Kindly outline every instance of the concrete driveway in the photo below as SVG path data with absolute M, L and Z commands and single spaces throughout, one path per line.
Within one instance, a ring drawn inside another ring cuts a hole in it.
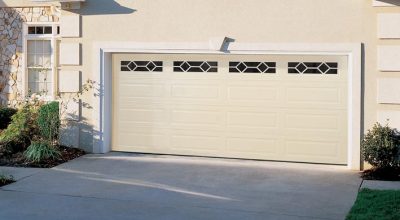
M 226 219 L 230 220 L 265 219 L 343 219 L 355 200 L 361 180 L 356 172 L 348 171 L 345 167 L 335 166 L 288 163 L 182 157 L 113 153 L 103 155 L 88 155 L 52 169 L 43 170 L 0 189 L 0 219 L 130 219 L 149 220 L 158 219 L 167 220 Z

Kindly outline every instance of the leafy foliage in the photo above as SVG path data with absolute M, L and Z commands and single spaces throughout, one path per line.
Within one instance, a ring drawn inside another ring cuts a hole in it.
M 29 106 L 25 106 L 19 110 L 11 118 L 11 122 L 7 129 L 3 131 L 0 135 L 0 147 L 3 153 L 14 153 L 26 149 L 26 146 L 29 146 L 30 138 L 35 135 L 36 128 L 36 123 L 35 121 L 36 117 L 35 110 Z
M 14 179 L 13 176 L 7 176 L 3 174 L 0 174 L 0 187 L 14 182 L 16 181 Z
M 61 124 L 60 120 L 59 103 L 57 102 L 51 102 L 40 107 L 38 112 L 37 123 L 39 130 L 40 136 L 44 139 L 51 141 L 58 139 L 60 124 Z
M 16 109 L 4 107 L 0 107 L 0 129 L 6 129 L 10 122 L 11 122 L 11 118 L 17 111 Z
M 393 168 L 399 166 L 400 140 L 399 132 L 395 129 L 390 128 L 388 125 L 383 126 L 377 122 L 373 127 L 365 136 L 362 142 L 362 151 L 365 161 L 366 161 L 376 168 L 381 169 Z
M 25 157 L 29 160 L 35 162 L 41 162 L 45 160 L 52 159 L 58 159 L 61 157 L 61 153 L 58 148 L 57 148 L 50 143 L 46 141 L 37 142 L 35 141 L 31 143 L 31 144 L 24 153 Z

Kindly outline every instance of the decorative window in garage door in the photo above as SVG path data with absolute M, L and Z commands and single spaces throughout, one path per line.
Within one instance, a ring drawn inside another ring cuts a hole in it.
M 121 61 L 121 71 L 125 71 L 144 72 L 162 72 L 163 70 L 163 62 L 161 61 Z
M 218 62 L 214 61 L 175 61 L 173 62 L 174 68 L 174 72 L 217 72 L 218 70 Z
M 229 62 L 229 72 L 232 73 L 276 73 L 276 63 L 274 62 Z
M 332 62 L 289 62 L 288 65 L 288 72 L 291 74 L 338 74 L 338 63 Z

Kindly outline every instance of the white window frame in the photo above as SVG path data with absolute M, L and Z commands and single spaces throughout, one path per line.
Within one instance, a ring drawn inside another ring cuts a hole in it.
M 58 70 L 56 60 L 57 62 L 57 41 L 60 37 L 57 31 L 59 26 L 59 22 L 27 22 L 23 24 L 23 63 L 22 86 L 22 93 L 21 95 L 25 97 L 28 93 L 29 89 L 28 78 L 29 80 L 28 73 L 28 68 L 27 64 L 28 54 L 27 45 L 29 40 L 50 40 L 51 44 L 51 81 L 52 85 L 50 90 L 45 98 L 45 99 L 50 100 L 54 100 L 56 96 L 57 86 L 57 72 Z M 32 26 L 52 26 L 52 34 L 28 34 L 28 27 Z

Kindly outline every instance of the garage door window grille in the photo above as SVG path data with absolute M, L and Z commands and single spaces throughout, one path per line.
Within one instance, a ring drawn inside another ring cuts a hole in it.
M 218 72 L 218 62 L 214 61 L 175 61 L 173 62 L 174 66 L 174 72 L 204 72 L 202 73 L 211 72 Z
M 276 73 L 276 62 L 241 62 L 237 61 L 235 62 L 229 62 L 229 72 L 232 73 Z
M 121 71 L 125 71 L 142 72 L 162 72 L 163 70 L 163 62 L 161 61 L 121 61 Z
M 288 72 L 291 74 L 338 74 L 338 63 L 332 62 L 289 62 L 288 65 Z

